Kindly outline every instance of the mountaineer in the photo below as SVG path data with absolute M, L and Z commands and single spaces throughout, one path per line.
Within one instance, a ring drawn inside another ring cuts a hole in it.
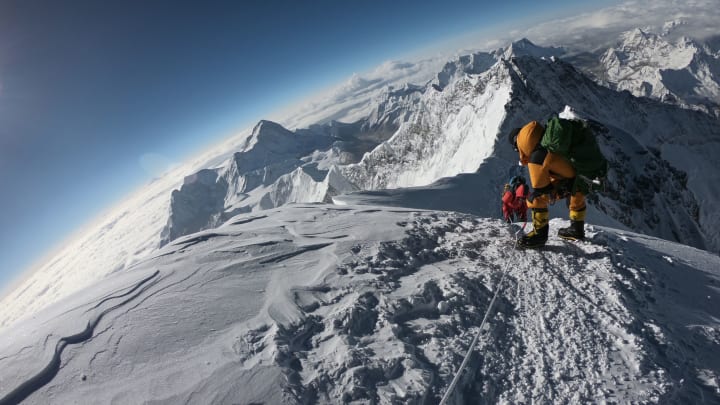
M 520 220 L 521 221 L 527 221 L 527 205 L 526 200 L 528 197 L 528 187 L 526 184 L 526 179 L 522 176 L 514 176 L 509 183 L 505 184 L 502 199 L 502 210 L 504 220 L 509 223 Z
M 584 225 L 586 214 L 586 195 L 591 191 L 593 183 L 600 183 L 598 179 L 604 177 L 607 171 L 607 163 L 596 142 L 595 137 L 585 121 L 579 120 L 569 120 L 553 117 L 543 126 L 535 120 L 522 127 L 512 130 L 509 135 L 509 140 L 514 149 L 519 153 L 520 164 L 528 167 L 532 190 L 527 205 L 532 211 L 533 230 L 519 240 L 519 247 L 538 248 L 544 246 L 548 239 L 549 225 L 548 204 L 563 198 L 568 199 L 570 226 L 558 230 L 558 236 L 564 239 L 575 240 L 584 240 Z

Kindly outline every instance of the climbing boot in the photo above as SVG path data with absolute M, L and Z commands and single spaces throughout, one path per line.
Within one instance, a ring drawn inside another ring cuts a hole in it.
M 558 237 L 569 240 L 582 240 L 585 238 L 584 229 L 584 221 L 571 221 L 570 226 L 568 227 L 558 229 Z
M 544 246 L 547 242 L 549 230 L 549 213 L 547 209 L 533 209 L 532 214 L 533 230 L 521 238 L 518 242 L 518 246 L 524 248 L 539 248 Z
M 579 211 L 570 210 L 570 217 L 571 223 L 569 227 L 562 228 L 558 230 L 558 237 L 569 240 L 584 240 L 585 236 L 584 231 L 584 224 L 586 209 L 583 209 Z

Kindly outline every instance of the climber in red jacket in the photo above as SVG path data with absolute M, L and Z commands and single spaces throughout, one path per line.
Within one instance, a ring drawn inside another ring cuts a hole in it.
M 527 208 L 526 198 L 527 200 L 529 190 L 524 177 L 520 176 L 516 176 L 511 179 L 509 183 L 505 185 L 502 200 L 502 205 L 503 217 L 507 223 L 517 221 L 527 221 Z

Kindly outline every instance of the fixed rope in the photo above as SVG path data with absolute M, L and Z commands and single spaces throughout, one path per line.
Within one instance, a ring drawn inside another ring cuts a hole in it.
M 491 301 L 485 313 L 479 329 L 473 339 L 467 352 L 450 385 L 441 400 L 440 405 L 446 405 L 448 400 L 452 395 L 457 384 L 459 382 L 460 378 L 481 335 L 490 313 L 498 296 L 502 289 L 504 280 L 508 272 L 512 260 L 507 260 L 502 272 L 502 276 Z M 517 249 L 519 233 L 523 231 L 524 227 L 515 232 L 515 244 L 512 249 Z

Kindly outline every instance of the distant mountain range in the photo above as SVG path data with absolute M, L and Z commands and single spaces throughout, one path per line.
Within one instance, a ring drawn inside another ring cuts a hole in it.
M 720 51 L 717 41 L 700 41 L 685 37 L 675 39 L 671 36 L 673 24 L 669 24 L 661 33 L 652 33 L 637 29 L 624 33 L 615 46 L 592 53 L 577 55 L 568 59 L 604 85 L 619 91 L 626 90 L 638 97 L 647 97 L 687 108 L 697 109 L 720 117 Z

